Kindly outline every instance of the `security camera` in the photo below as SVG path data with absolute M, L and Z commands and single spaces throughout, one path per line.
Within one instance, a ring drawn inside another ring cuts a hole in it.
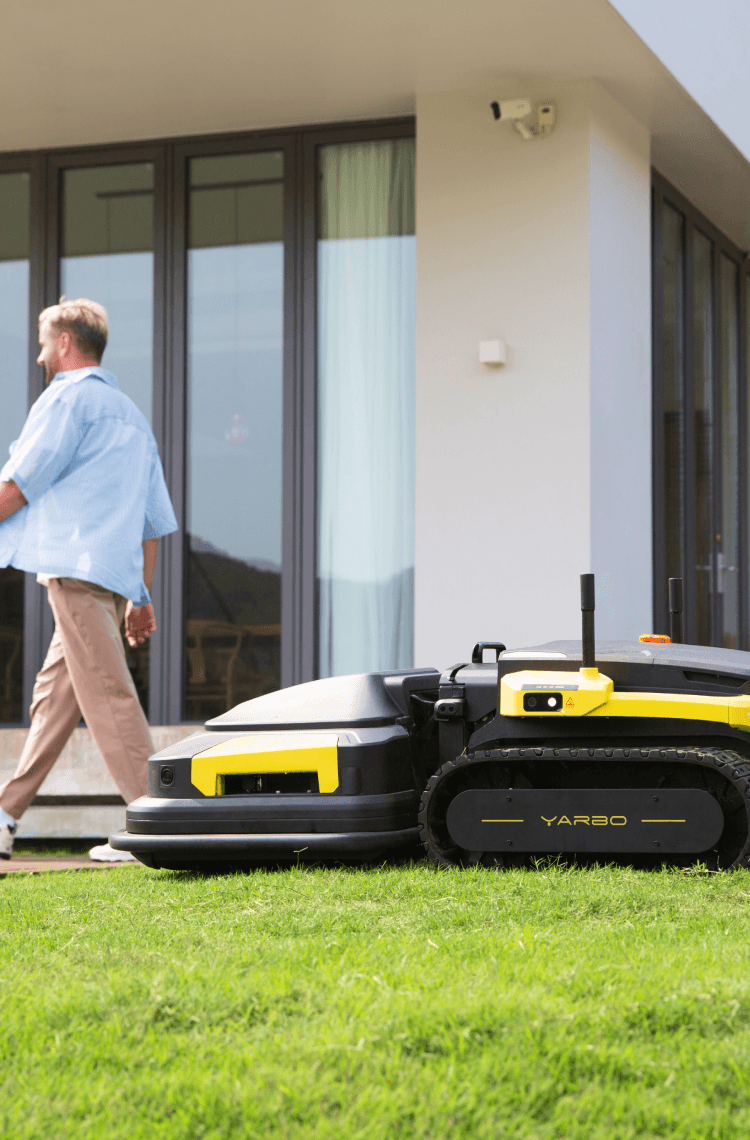
M 495 119 L 504 121 L 513 120 L 520 120 L 526 117 L 532 113 L 532 103 L 527 99 L 515 99 L 498 102 L 493 102 L 491 105 Z
M 515 99 L 491 103 L 491 108 L 495 119 L 502 121 L 512 121 L 514 130 L 526 141 L 544 137 L 550 134 L 556 125 L 556 107 L 554 103 L 548 102 L 533 106 L 529 99 Z

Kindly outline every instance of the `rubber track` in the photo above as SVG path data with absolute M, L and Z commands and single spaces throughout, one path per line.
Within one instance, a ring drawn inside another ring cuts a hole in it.
M 460 756 L 454 761 L 447 762 L 430 778 L 421 798 L 418 818 L 421 840 L 429 857 L 437 866 L 446 868 L 458 865 L 446 859 L 432 847 L 428 833 L 427 818 L 430 803 L 436 790 L 447 777 L 463 769 L 493 760 L 571 760 L 656 762 L 663 761 L 693 764 L 718 771 L 733 784 L 743 799 L 748 817 L 748 832 L 746 842 L 729 870 L 750 867 L 750 761 L 731 750 L 712 748 L 693 749 L 655 747 L 553 748 L 536 747 L 484 749 Z

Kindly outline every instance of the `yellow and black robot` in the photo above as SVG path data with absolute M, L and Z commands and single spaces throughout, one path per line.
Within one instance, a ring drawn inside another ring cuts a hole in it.
M 374 673 L 315 681 L 253 699 L 210 721 L 197 734 L 159 753 L 149 761 L 149 794 L 128 807 L 126 828 L 110 840 L 152 867 L 242 866 L 272 860 L 369 860 L 424 849 L 437 866 L 514 866 L 549 856 L 634 863 L 641 866 L 702 862 L 714 869 L 750 866 L 750 653 L 682 644 L 682 583 L 670 579 L 671 637 L 646 637 L 630 642 L 594 642 L 594 575 L 581 576 L 582 640 L 509 651 L 501 643 L 477 643 L 470 660 L 440 673 L 434 669 Z M 483 662 L 484 650 L 495 650 L 495 662 Z

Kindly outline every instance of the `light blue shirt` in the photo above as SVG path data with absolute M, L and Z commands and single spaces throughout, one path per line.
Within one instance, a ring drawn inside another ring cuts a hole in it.
M 10 445 L 10 458 L 0 472 L 0 481 L 15 481 L 28 503 L 0 525 L 0 565 L 53 577 L 69 577 L 92 582 L 143 605 L 151 601 L 143 579 L 143 540 L 160 537 L 176 530 L 178 526 L 165 483 L 156 442 L 147 420 L 129 397 L 122 393 L 114 375 L 105 369 L 96 366 L 58 374 L 32 406 L 19 439 Z

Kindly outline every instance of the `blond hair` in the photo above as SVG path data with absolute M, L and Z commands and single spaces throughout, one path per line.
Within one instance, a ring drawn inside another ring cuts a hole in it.
M 100 363 L 109 335 L 107 312 L 103 306 L 95 302 L 84 298 L 69 301 L 62 297 L 57 305 L 51 306 L 42 311 L 39 316 L 39 325 L 48 320 L 56 330 L 69 332 L 80 352 L 88 356 L 92 356 Z

